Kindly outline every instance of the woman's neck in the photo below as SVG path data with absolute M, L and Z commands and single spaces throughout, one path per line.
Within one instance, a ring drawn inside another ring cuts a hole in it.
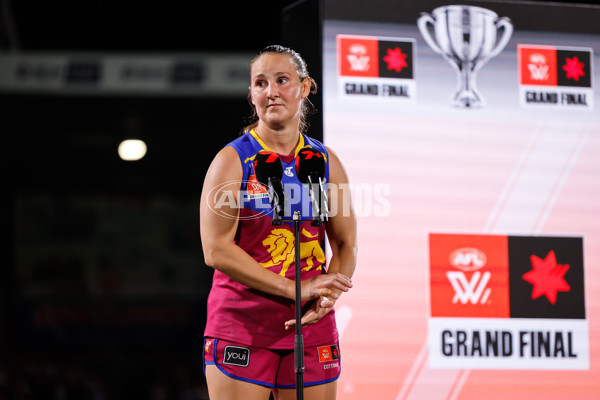
M 259 121 L 258 125 L 256 126 L 255 131 L 261 139 L 267 146 L 278 154 L 287 155 L 294 151 L 299 141 L 299 132 L 297 127 L 291 128 L 285 128 L 278 130 L 273 129 Z

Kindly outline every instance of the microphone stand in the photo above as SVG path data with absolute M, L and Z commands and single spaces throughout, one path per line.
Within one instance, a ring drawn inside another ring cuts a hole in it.
M 295 300 L 296 322 L 296 332 L 294 342 L 294 367 L 296 375 L 296 400 L 303 400 L 303 374 L 305 369 L 304 354 L 304 344 L 301 321 L 302 315 L 301 292 L 301 265 L 300 242 L 300 224 L 302 221 L 300 211 L 295 211 L 293 215 L 295 244 Z M 314 226 L 320 226 L 324 221 L 327 216 L 322 214 L 318 217 L 318 222 L 314 221 L 310 223 Z
M 295 235 L 295 299 L 296 321 L 296 333 L 294 343 L 294 364 L 296 376 L 296 400 L 303 400 L 303 375 L 305 367 L 304 362 L 304 345 L 301 322 L 302 315 L 301 296 L 301 274 L 300 239 L 300 224 L 301 220 L 299 211 L 295 211 L 293 216 Z
M 300 241 L 300 231 L 301 215 L 300 211 L 295 211 L 293 214 L 295 245 L 295 292 L 296 330 L 294 342 L 294 368 L 296 376 L 296 400 L 303 400 L 303 374 L 305 369 L 304 354 L 304 344 L 301 321 L 302 315 L 301 292 L 301 264 Z M 321 226 L 323 222 L 327 222 L 327 211 L 325 202 L 325 209 L 317 210 L 317 216 L 313 218 L 311 225 L 316 226 Z M 277 221 L 275 218 L 272 222 L 273 225 L 281 225 L 281 220 L 279 216 L 274 214 L 274 218 L 279 217 Z M 316 203 L 313 200 L 313 205 Z

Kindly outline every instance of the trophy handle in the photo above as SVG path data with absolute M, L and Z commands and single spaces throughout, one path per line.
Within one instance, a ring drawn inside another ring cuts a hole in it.
M 435 27 L 435 19 L 429 14 L 423 12 L 417 21 L 418 27 L 423 37 L 427 43 L 435 52 L 443 55 L 443 52 L 432 37 L 428 27 L 428 23 Z
M 494 57 L 500 53 L 504 48 L 508 42 L 512 34 L 513 30 L 513 26 L 509 18 L 505 17 L 501 17 L 496 23 L 496 29 L 504 28 L 503 35 L 495 47 L 491 52 L 488 58 Z

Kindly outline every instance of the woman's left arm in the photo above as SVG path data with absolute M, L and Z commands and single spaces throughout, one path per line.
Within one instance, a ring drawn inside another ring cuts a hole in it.
M 328 193 L 330 205 L 330 210 L 333 210 L 326 227 L 327 235 L 332 253 L 327 273 L 340 273 L 351 278 L 355 271 L 357 255 L 357 223 L 351 199 L 348 176 L 342 163 L 339 158 L 332 150 L 328 148 L 329 158 L 329 186 Z

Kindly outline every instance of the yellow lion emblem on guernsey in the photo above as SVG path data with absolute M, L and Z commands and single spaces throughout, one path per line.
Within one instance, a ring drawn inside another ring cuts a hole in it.
M 261 242 L 267 249 L 271 256 L 271 260 L 260 264 L 266 268 L 281 265 L 281 270 L 278 274 L 284 277 L 290 265 L 295 262 L 295 253 L 294 234 L 287 229 L 277 228 L 272 230 L 268 237 Z M 316 270 L 321 270 L 326 258 L 324 253 L 316 239 L 318 235 L 312 235 L 307 230 L 303 228 L 301 233 L 306 237 L 315 238 L 315 240 L 300 243 L 300 255 L 302 260 L 306 260 L 307 264 L 302 270 L 308 271 L 314 268 L 315 260 L 320 263 Z

